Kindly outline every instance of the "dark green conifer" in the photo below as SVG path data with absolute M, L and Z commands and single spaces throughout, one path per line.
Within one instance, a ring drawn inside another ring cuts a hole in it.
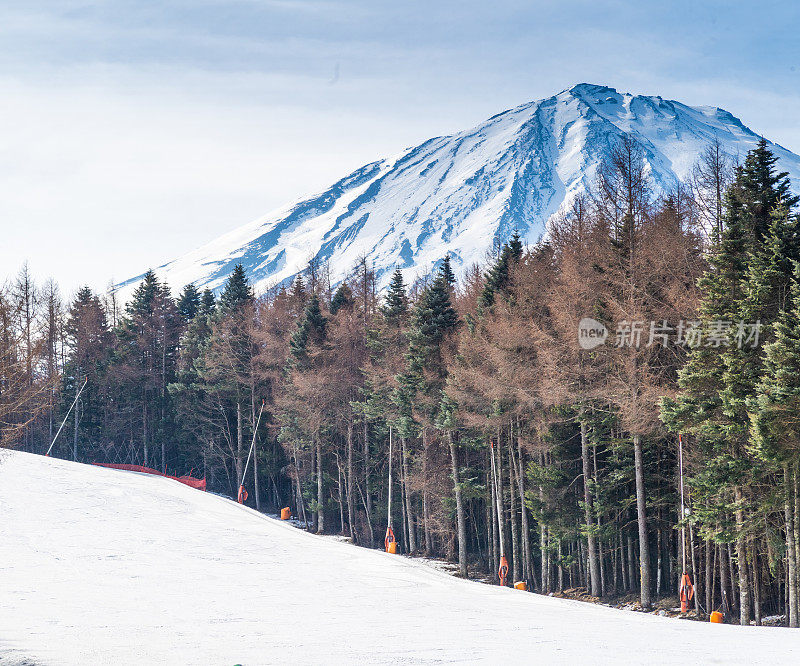
M 439 275 L 442 276 L 449 288 L 452 288 L 455 284 L 456 280 L 455 275 L 452 269 L 450 257 L 449 253 L 445 255 L 439 268 Z
M 199 311 L 200 315 L 207 316 L 212 315 L 216 307 L 216 300 L 214 294 L 210 289 L 206 288 L 202 294 L 202 299 Z
M 324 342 L 327 330 L 327 319 L 322 313 L 319 300 L 316 294 L 313 294 L 307 304 L 302 317 L 298 323 L 297 328 L 290 340 L 290 353 L 295 362 L 302 364 L 308 360 L 308 349 L 310 344 L 320 345 Z
M 402 272 L 398 267 L 394 273 L 390 282 L 383 310 L 387 322 L 396 327 L 405 316 L 408 312 L 408 299 Z
M 220 298 L 219 305 L 222 310 L 231 311 L 239 308 L 244 304 L 252 302 L 254 298 L 253 291 L 242 265 L 237 264 L 227 281 Z
M 201 304 L 201 294 L 194 284 L 190 283 L 184 287 L 178 299 L 177 304 L 178 312 L 185 323 L 194 318 L 200 310 Z
M 498 259 L 486 275 L 486 281 L 483 289 L 478 299 L 478 313 L 484 312 L 493 305 L 496 294 L 506 290 L 509 280 L 511 267 L 521 259 L 523 249 L 519 235 L 516 231 L 510 241 L 503 246 Z
M 337 289 L 331 301 L 330 310 L 331 315 L 335 315 L 340 309 L 352 307 L 353 299 L 352 291 L 344 281 Z

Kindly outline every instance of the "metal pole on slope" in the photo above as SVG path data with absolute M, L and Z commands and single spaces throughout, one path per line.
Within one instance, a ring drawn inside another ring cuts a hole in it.
M 685 510 L 684 488 L 683 471 L 682 437 L 679 433 L 679 467 L 680 489 L 681 515 L 682 526 L 681 529 L 682 561 L 682 572 L 686 573 L 686 551 L 685 528 L 684 520 L 686 515 Z
M 88 381 L 88 375 L 85 379 L 84 382 L 79 390 L 76 394 L 75 398 L 71 405 L 49 447 L 45 455 L 47 457 L 49 457 L 53 447 L 65 424 L 77 402 Z
M 244 482 L 249 467 L 249 463 L 254 449 L 254 446 L 264 407 L 264 402 L 263 399 L 256 425 L 254 429 L 251 445 L 246 463 L 240 483 L 237 499 L 238 503 L 243 504 L 247 497 L 247 493 L 244 487 Z M 257 483 L 257 479 L 255 479 L 255 483 Z
M 388 476 L 388 490 L 387 513 L 387 527 L 385 539 L 385 551 L 391 553 L 395 553 L 397 548 L 395 536 L 392 527 L 392 515 L 391 511 L 392 505 L 392 469 L 393 447 L 393 429 L 391 425 L 389 427 L 389 453 Z
M 490 453 L 491 463 L 492 481 L 495 488 L 496 506 L 498 521 L 499 542 L 500 552 L 500 561 L 498 571 L 501 586 L 505 586 L 509 568 L 507 560 L 504 554 L 504 539 L 501 490 L 499 483 L 499 476 L 496 471 L 494 451 L 494 443 L 490 439 Z

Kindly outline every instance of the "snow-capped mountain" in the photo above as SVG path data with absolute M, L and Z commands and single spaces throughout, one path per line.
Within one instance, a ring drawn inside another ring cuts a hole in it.
M 175 291 L 188 283 L 219 290 L 235 264 L 242 263 L 258 291 L 290 279 L 305 268 L 312 257 L 329 264 L 333 282 L 344 279 L 363 255 L 373 264 L 381 284 L 385 284 L 396 266 L 401 267 L 409 280 L 432 269 L 448 251 L 457 271 L 483 261 L 493 243 L 505 241 L 516 228 L 530 243 L 542 236 L 548 218 L 593 183 L 599 163 L 622 134 L 629 134 L 642 145 L 656 189 L 666 192 L 686 176 L 711 139 L 718 137 L 728 154 L 743 157 L 760 138 L 729 112 L 715 107 L 694 107 L 656 97 L 619 93 L 613 88 L 583 83 L 543 100 L 527 103 L 499 114 L 469 130 L 429 140 L 398 155 L 367 164 L 316 195 L 292 203 L 156 269 Z M 800 157 L 774 143 L 771 147 L 794 183 L 800 182 Z M 125 297 L 141 275 L 118 285 Z

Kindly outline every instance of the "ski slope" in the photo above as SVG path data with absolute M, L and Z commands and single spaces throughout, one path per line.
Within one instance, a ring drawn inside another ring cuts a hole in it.
M 167 664 L 218 665 L 379 663 L 720 664 L 784 664 L 800 662 L 800 632 L 777 628 L 746 628 L 681 621 L 547 597 L 459 580 L 412 560 L 317 537 L 216 496 L 197 491 L 168 479 L 99 468 L 27 454 L 0 452 L 0 664 Z

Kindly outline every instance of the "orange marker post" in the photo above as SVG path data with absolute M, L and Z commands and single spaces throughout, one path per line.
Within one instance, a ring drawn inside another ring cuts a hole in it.
M 498 570 L 498 574 L 500 581 L 500 586 L 505 586 L 509 568 L 506 556 L 502 556 L 500 561 L 500 565 Z
M 386 532 L 385 539 L 385 552 L 395 554 L 397 551 L 397 544 L 395 536 L 392 527 L 388 527 Z
M 688 604 L 694 595 L 694 589 L 690 578 L 688 574 L 684 573 L 681 579 L 680 590 L 681 612 L 684 613 L 688 612 Z

